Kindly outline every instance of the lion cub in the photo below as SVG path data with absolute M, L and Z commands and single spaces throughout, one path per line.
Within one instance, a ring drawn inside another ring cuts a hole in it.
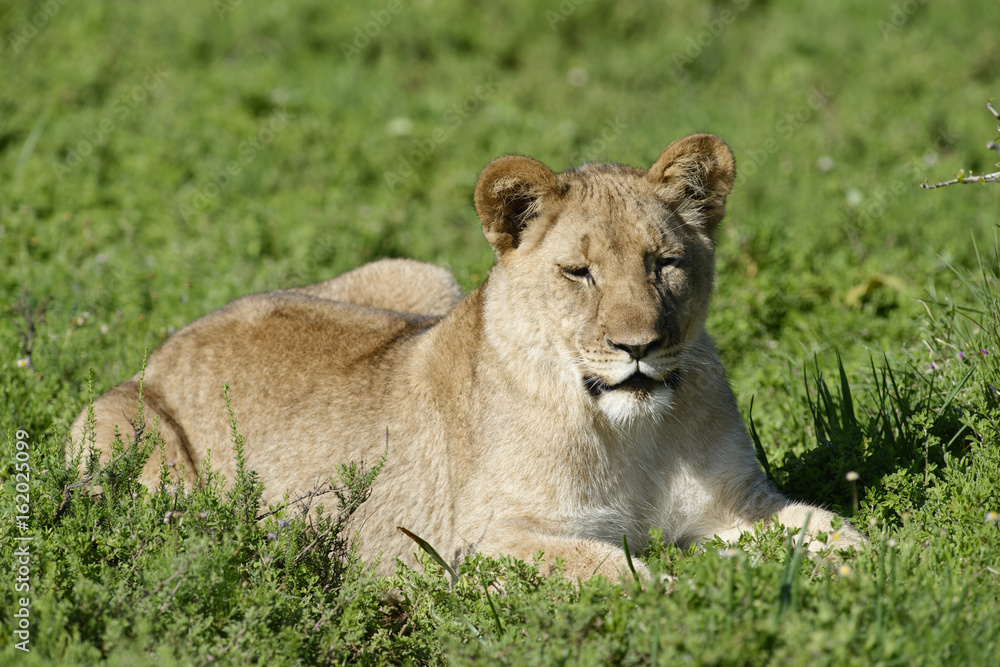
M 183 463 L 184 476 L 192 482 L 210 448 L 214 467 L 233 479 L 234 461 L 222 388 L 227 383 L 250 466 L 258 471 L 270 502 L 328 479 L 340 462 L 379 459 L 388 441 L 388 458 L 367 504 L 356 516 L 361 555 L 389 572 L 396 557 L 412 564 L 415 546 L 397 527 L 409 528 L 454 561 L 473 551 L 529 558 L 540 550 L 549 566 L 561 557 L 567 577 L 618 576 L 626 570 L 622 534 L 636 550 L 645 547 L 650 526 L 683 547 L 714 534 L 731 541 L 757 521 L 775 516 L 786 526 L 830 532 L 835 514 L 786 499 L 771 486 L 759 467 L 713 343 L 704 328 L 713 286 L 715 237 L 736 172 L 729 146 L 713 135 L 699 134 L 673 141 L 647 171 L 615 164 L 589 164 L 557 174 L 532 158 L 511 154 L 490 162 L 475 186 L 475 206 L 497 261 L 486 281 L 466 297 L 446 270 L 407 260 L 384 260 L 311 287 L 246 296 L 192 323 L 166 341 L 149 357 L 144 386 L 145 417 L 158 416 L 168 458 Z M 96 401 L 96 443 L 106 450 L 115 428 L 136 412 L 137 378 L 133 377 Z M 846 522 L 834 538 L 837 548 L 858 544 L 865 539 Z M 145 485 L 157 485 L 160 461 L 151 459 L 142 475 Z M 85 411 L 71 429 L 77 443 L 83 440 Z

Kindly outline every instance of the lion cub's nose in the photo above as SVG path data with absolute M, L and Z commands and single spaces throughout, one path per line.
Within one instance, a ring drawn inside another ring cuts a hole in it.
M 660 344 L 662 338 L 656 338 L 645 342 L 619 342 L 608 340 L 609 345 L 613 348 L 627 352 L 634 360 L 640 360 L 650 349 L 655 347 Z

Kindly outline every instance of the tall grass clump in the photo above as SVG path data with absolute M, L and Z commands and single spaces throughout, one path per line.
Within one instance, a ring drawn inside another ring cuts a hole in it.
M 369 495 L 381 461 L 369 468 L 359 463 L 340 466 L 339 477 L 304 494 L 270 507 L 261 507 L 263 487 L 246 464 L 236 416 L 229 410 L 238 468 L 231 482 L 212 470 L 210 454 L 199 471 L 196 485 L 185 485 L 182 476 L 171 474 L 173 463 L 162 460 L 161 484 L 151 492 L 137 481 L 147 459 L 159 457 L 162 442 L 155 424 L 144 419 L 140 393 L 138 417 L 130 433 L 117 435 L 107 462 L 100 462 L 96 453 L 77 450 L 68 463 L 50 460 L 32 491 L 37 503 L 33 515 L 33 648 L 28 658 L 38 664 L 81 664 L 108 660 L 114 664 L 143 664 L 154 659 L 165 664 L 203 664 L 217 660 L 239 664 L 275 660 L 311 663 L 350 660 L 377 627 L 356 622 L 358 609 L 378 609 L 377 587 L 363 594 L 359 589 L 366 576 L 352 552 L 348 521 Z M 0 652 L 6 662 L 20 656 L 6 640 Z M 9 586 L 0 591 L 6 609 L 14 609 Z M 14 526 L 4 521 L 4 534 L 10 537 Z M 377 615 L 361 615 L 372 622 Z

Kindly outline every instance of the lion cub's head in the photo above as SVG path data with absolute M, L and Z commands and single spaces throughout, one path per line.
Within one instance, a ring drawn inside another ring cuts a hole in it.
M 727 145 L 714 135 L 692 135 L 671 143 L 647 172 L 618 164 L 589 164 L 557 174 L 530 157 L 511 155 L 493 160 L 480 175 L 475 191 L 475 202 L 486 236 L 496 252 L 498 262 L 490 278 L 490 335 L 535 372 L 574 385 L 583 400 L 593 402 L 613 423 L 626 423 L 643 416 L 659 417 L 670 403 L 671 393 L 684 379 L 687 354 L 702 332 L 711 295 L 714 270 L 714 236 L 735 177 L 735 161 Z

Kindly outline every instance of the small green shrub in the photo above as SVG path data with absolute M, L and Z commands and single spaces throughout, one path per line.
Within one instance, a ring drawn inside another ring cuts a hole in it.
M 35 655 L 52 661 L 99 660 L 154 654 L 183 663 L 220 659 L 243 662 L 280 658 L 312 662 L 365 649 L 334 641 L 347 606 L 378 606 L 378 602 L 358 600 L 357 596 L 378 596 L 378 588 L 357 591 L 370 577 L 352 554 L 347 522 L 368 495 L 382 462 L 369 469 L 359 463 L 341 465 L 339 486 L 332 480 L 301 497 L 261 510 L 262 484 L 244 462 L 242 441 L 234 414 L 230 413 L 238 469 L 231 485 L 212 468 L 208 457 L 193 488 L 169 482 L 167 463 L 163 463 L 161 486 L 151 492 L 136 481 L 149 456 L 155 456 L 161 442 L 155 426 L 143 420 L 140 400 L 139 417 L 131 434 L 114 442 L 109 460 L 101 465 L 94 456 L 87 456 L 83 477 L 55 490 L 51 484 L 71 478 L 73 469 L 52 477 L 36 494 L 64 499 L 51 513 L 35 512 L 32 563 L 34 575 Z M 337 511 L 329 514 L 316 502 L 327 496 L 334 500 Z M 9 658 L 15 655 L 7 637 L 3 650 Z

